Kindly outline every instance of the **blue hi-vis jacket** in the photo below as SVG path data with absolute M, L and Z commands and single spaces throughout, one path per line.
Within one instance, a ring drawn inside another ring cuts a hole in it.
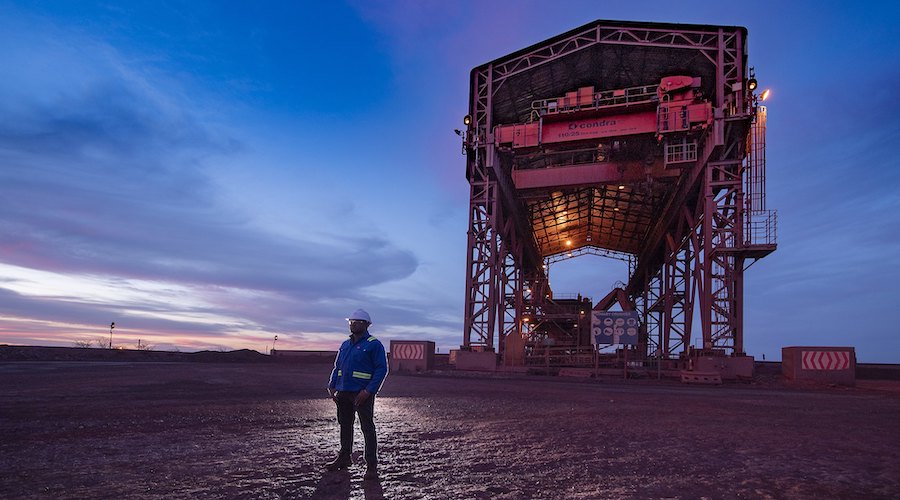
M 350 338 L 342 344 L 337 355 L 334 368 L 330 378 L 329 387 L 334 388 L 338 391 L 358 392 L 364 389 L 375 395 L 380 389 L 387 374 L 387 362 L 385 348 L 381 342 L 367 332 L 355 344 Z

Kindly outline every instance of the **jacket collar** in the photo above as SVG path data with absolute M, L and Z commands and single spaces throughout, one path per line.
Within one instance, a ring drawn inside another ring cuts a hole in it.
M 352 344 L 356 345 L 355 344 L 360 342 L 366 339 L 372 335 L 367 331 L 365 331 L 359 338 L 358 342 L 354 340 L 354 335 L 352 334 L 349 335 L 349 338 Z

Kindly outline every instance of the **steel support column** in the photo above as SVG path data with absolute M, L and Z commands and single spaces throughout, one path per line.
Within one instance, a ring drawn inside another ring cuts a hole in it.
M 499 295 L 503 299 L 499 305 L 498 317 L 500 321 L 499 327 L 498 350 L 502 355 L 506 345 L 505 339 L 511 335 L 522 338 L 523 298 L 523 271 L 520 264 L 522 261 L 521 250 L 512 220 L 506 220 L 507 227 L 504 233 L 513 237 L 501 241 L 500 277 L 501 279 Z
M 489 75 L 491 71 L 490 67 L 485 71 L 478 72 L 473 75 L 471 94 L 470 115 L 473 120 L 467 131 L 467 175 L 470 185 L 469 225 L 467 243 L 467 266 L 463 348 L 479 350 L 493 350 L 496 318 L 499 236 L 499 202 L 498 183 L 491 173 L 493 149 L 486 137 L 491 128 L 491 109 L 492 81 Z
M 471 182 L 470 217 L 468 236 L 467 267 L 469 271 L 466 278 L 466 298 L 464 347 L 481 349 L 493 347 L 494 325 L 493 317 L 495 295 L 493 290 L 496 279 L 496 267 L 495 262 L 499 245 L 498 235 L 494 225 L 493 216 L 497 211 L 496 183 L 488 180 Z
M 707 168 L 703 188 L 704 209 L 703 220 L 703 255 L 698 263 L 703 269 L 703 288 L 701 294 L 701 315 L 704 349 L 724 350 L 729 354 L 743 354 L 743 327 L 742 303 L 744 259 L 742 254 L 745 201 L 743 195 L 743 161 L 735 161 L 712 164 Z

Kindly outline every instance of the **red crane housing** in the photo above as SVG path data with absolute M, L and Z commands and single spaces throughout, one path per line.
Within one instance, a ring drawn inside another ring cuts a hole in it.
M 695 89 L 699 87 L 699 78 L 681 77 L 665 77 L 658 87 L 650 86 L 594 93 L 594 87 L 585 87 L 569 93 L 565 97 L 546 101 L 536 101 L 532 106 L 538 118 L 530 123 L 496 126 L 494 130 L 495 146 L 500 147 L 526 148 L 559 143 L 635 135 L 653 134 L 659 139 L 668 134 L 690 132 L 705 128 L 713 123 L 710 102 L 701 100 Z

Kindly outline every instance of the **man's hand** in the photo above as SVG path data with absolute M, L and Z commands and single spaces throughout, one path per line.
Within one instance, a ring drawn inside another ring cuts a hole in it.
M 368 391 L 364 389 L 364 390 L 360 391 L 356 397 L 354 401 L 354 405 L 358 407 L 362 405 L 370 396 L 371 395 Z
M 331 387 L 329 387 L 328 390 L 329 394 L 332 399 L 336 401 L 336 394 L 337 392 L 335 388 Z

